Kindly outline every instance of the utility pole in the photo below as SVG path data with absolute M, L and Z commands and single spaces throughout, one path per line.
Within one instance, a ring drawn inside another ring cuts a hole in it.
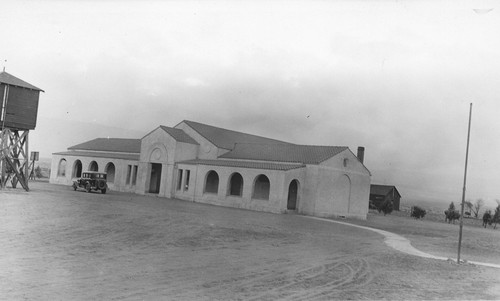
M 470 135 L 471 123 L 472 107 L 472 103 L 470 103 L 469 119 L 468 128 L 467 142 L 466 151 L 465 165 L 464 180 L 462 197 L 461 210 L 460 220 L 459 233 L 459 239 L 458 248 L 457 263 L 460 264 L 461 246 L 462 239 L 463 223 L 464 207 L 465 199 L 466 187 L 467 169 L 468 159 L 469 147 Z

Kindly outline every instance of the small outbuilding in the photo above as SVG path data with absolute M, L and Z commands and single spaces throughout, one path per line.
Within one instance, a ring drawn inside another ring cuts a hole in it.
M 369 196 L 370 203 L 377 207 L 384 202 L 388 200 L 393 202 L 393 210 L 400 211 L 400 202 L 401 196 L 399 192 L 395 186 L 389 185 L 380 185 L 372 184 L 370 190 L 370 198 Z
M 360 147 L 356 156 L 347 146 L 300 145 L 274 139 L 221 128 L 192 121 L 185 120 L 173 127 L 159 126 L 140 139 L 99 138 L 70 147 L 66 151 L 53 154 L 50 183 L 70 185 L 84 170 L 107 172 L 109 190 L 129 192 L 239 208 L 276 213 L 297 212 L 303 214 L 324 217 L 347 217 L 367 219 L 371 174 L 363 164 L 364 148 Z

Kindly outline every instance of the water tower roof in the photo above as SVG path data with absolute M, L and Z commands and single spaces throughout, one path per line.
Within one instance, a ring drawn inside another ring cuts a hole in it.
M 21 87 L 44 92 L 43 90 L 24 81 L 4 71 L 0 72 L 0 83 L 3 83 L 9 85 Z

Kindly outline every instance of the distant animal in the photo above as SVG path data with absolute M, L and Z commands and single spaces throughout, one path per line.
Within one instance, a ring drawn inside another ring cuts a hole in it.
M 460 213 L 456 210 L 446 210 L 445 212 L 444 210 L 445 216 L 445 222 L 451 223 L 451 222 L 455 223 L 455 219 L 456 220 L 460 219 Z
M 482 217 L 483 222 L 483 226 L 485 229 L 487 225 L 491 225 L 492 223 L 493 217 L 491 213 L 491 211 L 487 210 L 489 211 L 485 211 L 484 215 L 483 213 L 483 219 Z

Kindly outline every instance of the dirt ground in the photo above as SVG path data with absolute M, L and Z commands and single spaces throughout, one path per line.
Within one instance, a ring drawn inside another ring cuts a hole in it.
M 19 189 L 0 190 L 0 298 L 7 300 L 308 300 L 357 300 L 364 299 L 415 300 L 444 299 L 459 300 L 500 299 L 500 270 L 496 269 L 421 258 L 401 253 L 386 246 L 381 235 L 361 229 L 312 219 L 298 215 L 279 215 L 206 205 L 176 200 L 112 192 L 104 195 L 73 190 L 69 187 L 33 182 L 29 193 Z M 374 225 L 409 238 L 418 249 L 438 255 L 448 252 L 447 235 L 459 228 L 455 225 L 415 221 L 403 217 L 371 215 L 365 225 Z M 489 243 L 467 254 L 466 256 L 481 255 L 483 259 L 498 259 L 498 253 L 483 254 Z M 498 230 L 482 231 L 481 236 L 498 240 Z

